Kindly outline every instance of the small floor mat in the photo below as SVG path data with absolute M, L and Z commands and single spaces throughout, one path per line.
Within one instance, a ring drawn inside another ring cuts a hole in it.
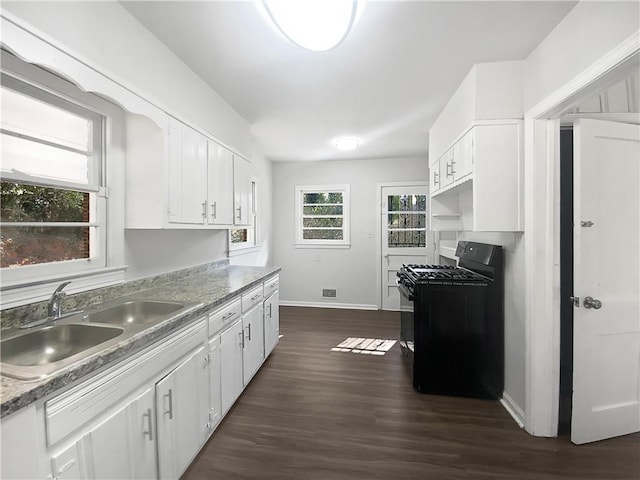
M 335 347 L 331 349 L 331 351 L 338 352 L 346 352 L 373 355 L 384 355 L 393 347 L 397 340 L 349 337 Z

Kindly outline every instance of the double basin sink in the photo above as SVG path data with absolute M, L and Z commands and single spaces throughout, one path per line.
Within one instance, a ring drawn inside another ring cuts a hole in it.
M 0 372 L 4 375 L 25 380 L 45 378 L 75 363 L 115 345 L 158 323 L 181 314 L 195 304 L 149 300 L 125 300 L 92 310 L 88 310 L 38 327 L 26 329 L 2 339 L 0 343 Z

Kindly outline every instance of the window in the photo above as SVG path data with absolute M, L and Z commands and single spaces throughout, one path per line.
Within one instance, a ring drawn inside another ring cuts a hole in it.
M 349 220 L 349 185 L 324 185 L 320 186 L 296 186 L 295 190 L 296 200 L 296 246 L 321 246 L 348 247 L 350 239 Z
M 250 227 L 246 227 L 229 230 L 229 251 L 235 251 L 254 247 L 258 244 L 257 239 L 257 182 L 255 178 L 251 181 L 251 208 Z
M 388 233 L 387 244 L 389 248 L 417 247 L 426 247 L 426 195 L 405 195 L 389 195 L 387 199 L 387 231 Z
M 63 278 L 74 278 L 76 289 L 82 288 L 84 275 L 105 274 L 88 281 L 93 287 L 116 283 L 123 278 L 115 274 L 116 270 L 122 272 L 123 223 L 121 143 L 125 129 L 121 110 L 96 96 L 82 92 L 73 84 L 2 51 L 2 71 L 0 80 L 0 152 L 2 160 L 0 167 L 0 263 L 4 305 L 20 304 L 39 299 L 35 293 L 28 291 L 29 286 L 58 281 Z M 112 145 L 120 145 L 110 157 L 109 168 L 110 184 L 106 183 L 106 154 Z M 113 198 L 107 198 L 110 190 Z

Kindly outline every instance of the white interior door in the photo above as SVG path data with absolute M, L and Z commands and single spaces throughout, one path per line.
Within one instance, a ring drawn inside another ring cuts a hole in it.
M 403 263 L 425 263 L 427 252 L 427 185 L 389 186 L 382 186 L 381 217 L 381 296 L 382 310 L 400 310 L 400 301 L 399 292 L 396 285 L 396 274 Z
M 580 298 L 574 312 L 574 383 L 572 421 L 572 442 L 583 443 L 640 431 L 640 177 L 640 126 L 595 120 L 581 119 L 574 124 L 574 296 Z

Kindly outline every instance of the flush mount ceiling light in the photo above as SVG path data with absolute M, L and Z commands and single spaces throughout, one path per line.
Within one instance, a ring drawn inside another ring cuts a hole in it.
M 339 45 L 349 33 L 356 18 L 358 2 L 351 0 L 262 0 L 264 7 L 277 28 L 292 42 L 308 50 L 315 51 L 327 51 Z
M 346 137 L 340 137 L 333 140 L 333 144 L 338 150 L 345 151 L 353 150 L 359 147 L 361 143 L 360 139 L 356 137 L 350 137 L 344 136 Z

